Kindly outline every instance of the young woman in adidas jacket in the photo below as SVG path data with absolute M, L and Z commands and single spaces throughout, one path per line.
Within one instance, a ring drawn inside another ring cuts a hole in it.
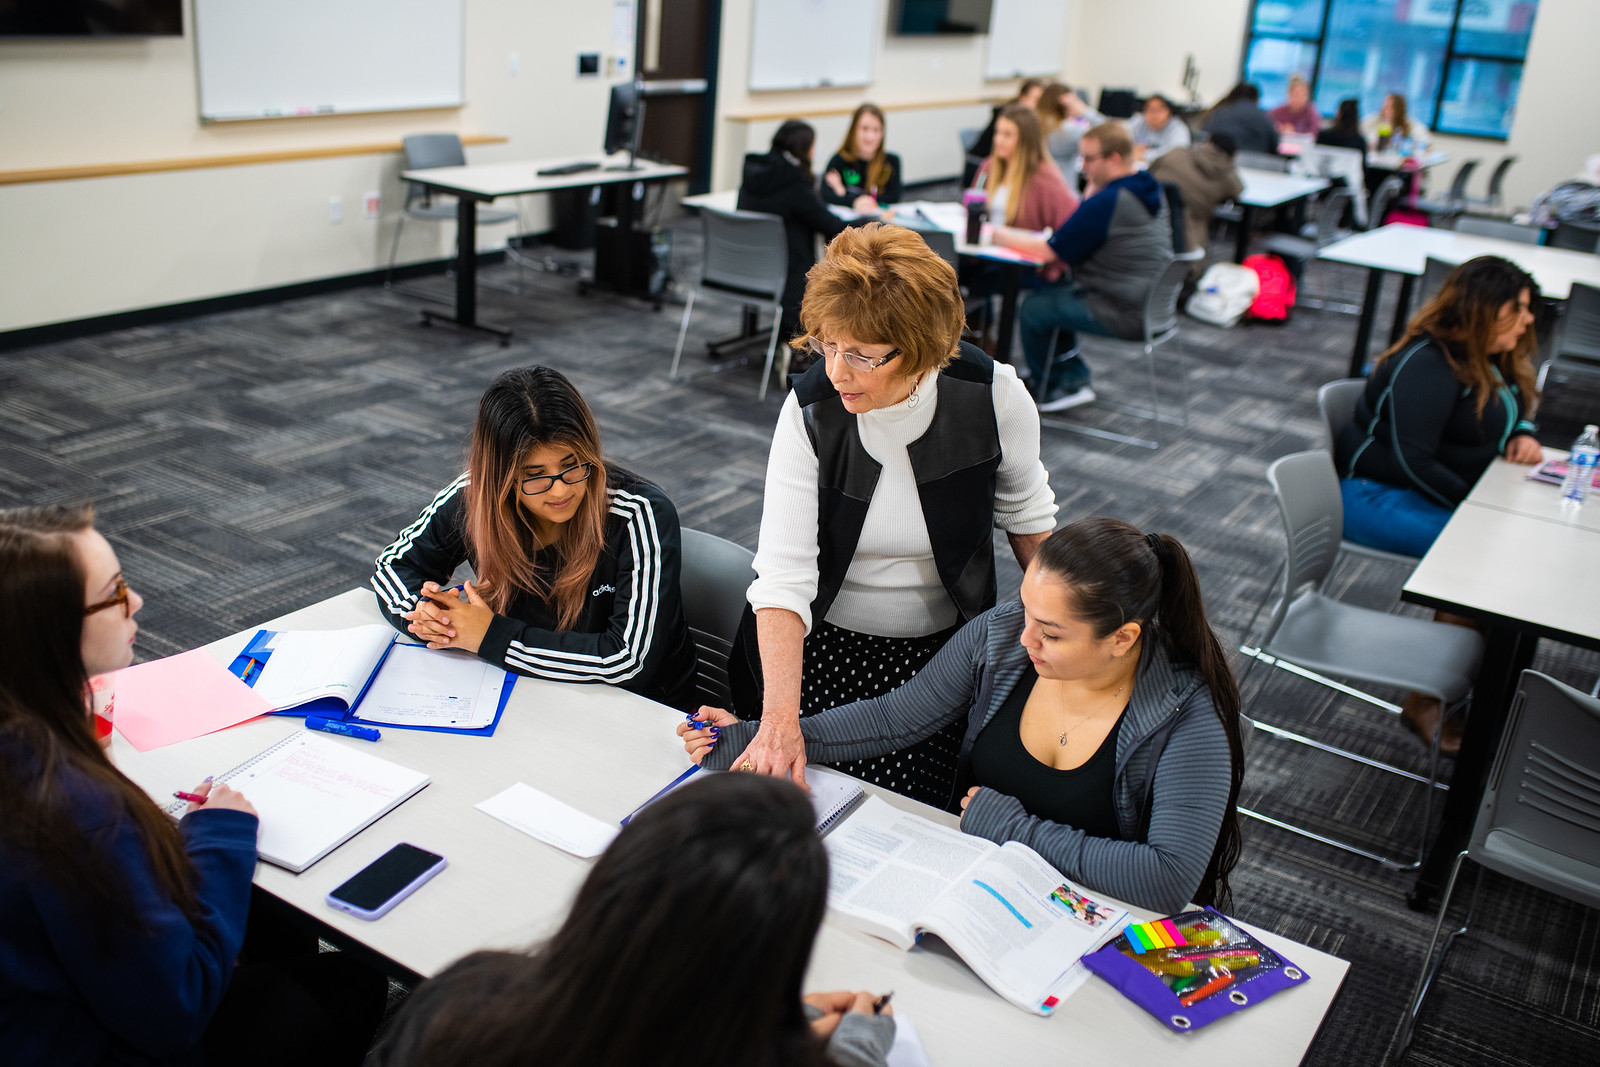
M 679 591 L 681 538 L 676 510 L 660 488 L 602 460 L 597 427 L 584 400 L 563 374 L 535 365 L 506 372 L 493 382 L 481 399 L 466 473 L 444 488 L 378 558 L 373 583 L 380 605 L 394 626 L 436 648 L 460 648 L 521 674 L 561 681 L 612 683 L 675 707 L 691 707 L 697 662 Z M 457 590 L 450 587 L 451 574 L 465 561 L 477 574 Z

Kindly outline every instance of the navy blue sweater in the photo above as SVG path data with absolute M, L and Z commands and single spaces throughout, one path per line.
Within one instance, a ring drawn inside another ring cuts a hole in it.
M 0 846 L 0 1059 L 9 1066 L 82 1064 L 185 1064 L 199 1061 L 199 1043 L 227 987 L 244 935 L 256 856 L 257 816 L 232 810 L 203 810 L 187 815 L 179 825 L 197 872 L 196 890 L 203 922 L 192 924 L 158 885 L 137 826 L 101 788 L 69 772 L 67 791 L 84 833 L 101 845 L 124 876 L 127 895 L 148 929 L 142 933 L 115 929 L 102 945 L 95 923 L 38 872 L 34 855 Z

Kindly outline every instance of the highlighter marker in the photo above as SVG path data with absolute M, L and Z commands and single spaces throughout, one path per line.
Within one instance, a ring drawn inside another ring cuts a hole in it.
M 382 738 L 379 730 L 315 716 L 306 717 L 305 724 L 307 729 L 314 730 L 376 742 Z
M 1190 1007 L 1225 988 L 1234 981 L 1234 976 L 1231 972 L 1224 970 L 1220 974 L 1205 984 L 1184 994 L 1179 997 L 1180 1004 L 1186 1008 Z

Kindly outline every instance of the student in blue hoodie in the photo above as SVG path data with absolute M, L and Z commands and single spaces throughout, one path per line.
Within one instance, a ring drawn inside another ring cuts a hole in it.
M 247 799 L 224 784 L 201 783 L 194 791 L 207 798 L 174 823 L 144 791 L 113 765 L 90 723 L 89 678 L 128 666 L 142 598 L 127 587 L 111 545 L 93 527 L 89 510 L 56 507 L 0 510 L 0 600 L 14 608 L 0 614 L 0 1058 L 10 1067 L 75 1064 L 200 1064 L 208 1058 L 239 1066 L 293 1057 L 294 1063 L 359 1063 L 383 1006 L 386 983 L 361 980 L 365 970 L 324 964 L 310 935 L 307 955 L 258 963 L 235 968 L 241 953 L 256 951 L 258 931 L 247 934 L 259 819 Z
M 997 226 L 993 242 L 1067 265 L 1071 275 L 1064 281 L 1038 290 L 1024 303 L 1019 314 L 1024 353 L 1033 377 L 1034 393 L 1041 411 L 1058 411 L 1094 401 L 1089 369 L 1077 352 L 1075 333 L 1084 332 L 1130 339 L 1141 338 L 1143 305 L 1150 289 L 1174 253 L 1170 211 L 1157 180 L 1135 168 L 1133 143 L 1125 128 L 1109 122 L 1085 132 L 1080 141 L 1082 172 L 1088 181 L 1087 196 L 1062 226 L 1047 238 L 1036 233 Z M 1066 333 L 1047 382 L 1043 381 L 1047 347 L 1056 327 Z

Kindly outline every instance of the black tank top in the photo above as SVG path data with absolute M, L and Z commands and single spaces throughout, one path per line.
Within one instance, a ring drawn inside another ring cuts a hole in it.
M 978 784 L 1015 798 L 1035 817 L 1081 829 L 1091 836 L 1121 840 L 1113 798 L 1117 741 L 1125 713 L 1119 719 L 1095 753 L 1081 766 L 1068 770 L 1059 770 L 1039 761 L 1023 744 L 1020 734 L 1021 714 L 1039 676 L 1031 671 L 1023 677 L 976 740 L 971 753 L 971 766 Z

